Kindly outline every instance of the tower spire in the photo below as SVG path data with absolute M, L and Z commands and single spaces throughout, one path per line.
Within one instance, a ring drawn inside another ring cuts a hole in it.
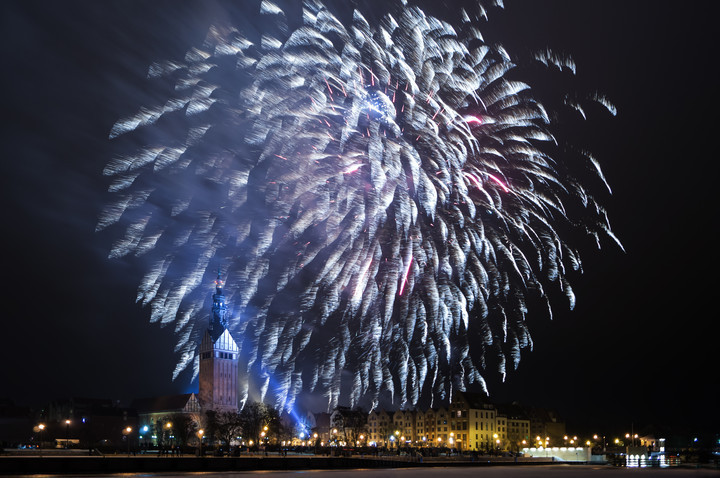
M 223 283 L 220 268 L 218 268 L 218 274 L 215 282 L 216 288 L 215 294 L 213 296 L 212 316 L 210 322 L 210 330 L 213 336 L 218 336 L 228 327 L 227 318 L 227 307 L 225 297 L 223 291 Z
M 220 267 L 218 269 L 217 274 L 217 278 L 215 282 L 216 286 L 216 293 L 222 295 L 223 291 L 222 290 L 223 284 Z

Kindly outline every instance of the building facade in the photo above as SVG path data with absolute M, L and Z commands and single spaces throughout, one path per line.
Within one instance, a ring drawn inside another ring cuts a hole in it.
M 368 442 L 370 445 L 381 446 L 387 446 L 389 443 L 390 434 L 394 433 L 393 426 L 393 417 L 394 413 L 380 409 L 371 411 L 368 416 L 367 426 Z

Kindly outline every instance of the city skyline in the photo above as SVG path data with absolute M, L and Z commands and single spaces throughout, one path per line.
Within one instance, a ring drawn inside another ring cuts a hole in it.
M 711 268 L 711 231 L 705 231 L 710 199 L 710 178 L 687 167 L 710 159 L 709 126 L 701 119 L 711 80 L 704 49 L 709 46 L 707 21 L 701 12 L 680 11 L 677 18 L 648 2 L 629 6 L 551 2 L 546 6 L 507 1 L 506 12 L 493 11 L 501 25 L 523 25 L 517 35 L 500 35 L 515 48 L 548 45 L 574 56 L 582 84 L 608 95 L 618 107 L 618 116 L 590 138 L 582 138 L 601 163 L 614 193 L 605 204 L 613 228 L 628 252 L 608 246 L 599 251 L 583 250 L 583 274 L 572 278 L 578 302 L 573 312 L 555 306 L 553 321 L 530 314 L 534 351 L 525 351 L 517 371 L 510 371 L 504 384 L 493 370 L 484 372 L 492 400 L 526 402 L 557 409 L 569 423 L 634 425 L 664 424 L 717 427 L 717 380 L 711 372 L 697 380 L 697 372 L 712 368 L 711 295 L 705 269 Z M 187 372 L 172 383 L 176 340 L 171 328 L 149 323 L 149 311 L 134 303 L 142 268 L 140 261 L 106 259 L 111 245 L 106 234 L 93 232 L 103 206 L 108 202 L 107 181 L 101 173 L 111 151 L 106 138 L 118 117 L 135 109 L 137 99 L 125 83 L 143 79 L 152 60 L 180 55 L 203 38 L 209 19 L 218 12 L 186 2 L 169 14 L 166 5 L 54 6 L 14 3 L 3 6 L 5 49 L 12 66 L 3 101 L 13 121 L 5 134 L 3 174 L 8 229 L 3 236 L 11 285 L 4 289 L 8 324 L 3 340 L 5 395 L 22 405 L 70 396 L 90 396 L 122 399 L 191 391 Z M 694 65 L 693 87 L 686 86 L 684 63 Z M 682 29 L 676 40 L 665 45 L 662 41 L 675 25 Z M 209 305 L 213 284 L 202 284 Z

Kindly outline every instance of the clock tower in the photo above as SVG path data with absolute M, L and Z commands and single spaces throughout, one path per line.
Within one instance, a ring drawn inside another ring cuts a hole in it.
M 213 297 L 212 313 L 209 325 L 202 339 L 199 349 L 199 391 L 198 398 L 203 409 L 221 411 L 238 411 L 238 360 L 239 348 L 228 329 L 227 305 L 223 290 L 223 283 L 218 270 L 215 293 Z

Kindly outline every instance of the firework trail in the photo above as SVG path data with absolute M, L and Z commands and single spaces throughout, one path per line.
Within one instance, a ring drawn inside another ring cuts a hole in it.
M 385 392 L 398 404 L 416 404 L 423 395 L 443 400 L 470 384 L 485 384 L 480 372 L 492 361 L 502 373 L 519 362 L 521 349 L 533 346 L 526 322 L 527 298 L 541 298 L 550 308 L 545 289 L 552 284 L 575 301 L 566 273 L 581 268 L 578 254 L 565 240 L 571 231 L 612 238 L 605 212 L 575 176 L 589 169 L 604 182 L 597 161 L 589 154 L 558 147 L 552 117 L 526 84 L 512 78 L 515 65 L 502 46 L 486 44 L 469 13 L 453 26 L 401 1 L 393 11 L 371 24 L 359 10 L 343 23 L 320 2 L 310 0 L 303 3 L 301 24 L 292 30 L 284 12 L 268 0 L 261 3 L 260 16 L 274 27 L 252 41 L 232 27 L 212 27 L 203 46 L 189 50 L 183 60 L 153 63 L 148 76 L 174 80 L 176 95 L 115 124 L 109 137 L 150 135 L 143 148 L 112 160 L 105 169 L 117 198 L 100 217 L 98 229 L 117 223 L 126 233 L 112 247 L 111 256 L 146 255 L 151 265 L 138 289 L 138 300 L 151 307 L 151 320 L 174 325 L 179 359 L 175 374 L 196 365 L 196 343 L 207 325 L 206 300 L 218 266 L 227 271 L 225 294 L 234 309 L 228 326 L 241 347 L 243 374 L 259 378 L 258 391 L 288 409 L 302 390 L 324 392 L 330 408 L 338 404 L 342 387 L 352 405 L 369 396 L 374 406 Z M 571 59 L 545 50 L 534 58 L 552 68 L 575 70 Z M 581 100 L 567 96 L 564 103 L 579 121 L 585 115 Z M 605 97 L 596 93 L 588 99 L 615 110 Z M 242 380 L 245 400 L 254 381 Z

